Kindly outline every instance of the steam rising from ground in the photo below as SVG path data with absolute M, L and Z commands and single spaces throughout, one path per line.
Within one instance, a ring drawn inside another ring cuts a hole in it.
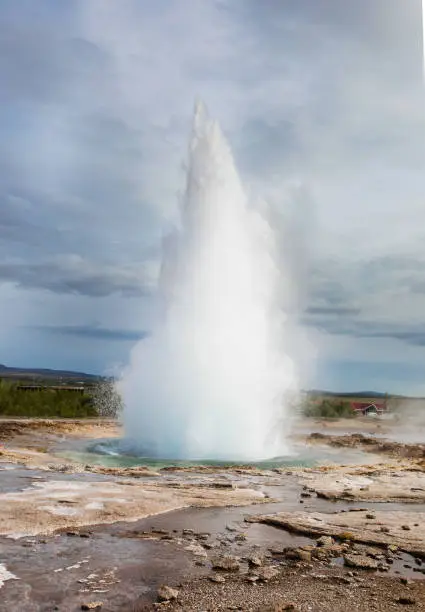
M 384 434 L 389 437 L 408 443 L 425 443 L 425 398 L 394 398 L 388 402 L 390 413 L 395 425 L 394 429 L 390 430 L 389 434 Z
M 164 319 L 149 339 L 141 341 L 132 351 L 130 363 L 119 385 L 125 403 L 124 420 L 126 436 L 136 441 L 142 454 L 167 458 L 258 460 L 285 453 L 285 436 L 288 432 L 289 397 L 297 387 L 293 361 L 285 352 L 285 336 L 290 334 L 288 318 L 282 310 L 279 298 L 285 278 L 278 263 L 278 246 L 274 230 L 256 208 L 251 206 L 241 184 L 230 149 L 217 123 L 209 119 L 204 107 L 198 104 L 195 110 L 189 153 L 186 191 L 181 214 L 181 227 L 165 241 L 159 288 L 164 302 Z

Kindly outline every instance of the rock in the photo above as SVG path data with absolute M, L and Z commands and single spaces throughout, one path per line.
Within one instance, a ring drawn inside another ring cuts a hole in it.
M 242 533 L 238 534 L 237 534 L 234 539 L 235 539 L 235 542 L 242 542 L 247 540 L 247 538 L 246 534 Z
M 254 575 L 249 574 L 251 575 L 246 576 L 246 582 L 252 583 L 252 584 L 256 583 L 259 579 L 257 575 L 253 574 Z
M 157 597 L 159 602 L 171 601 L 177 599 L 179 593 L 178 589 L 173 588 L 166 585 L 161 585 L 163 586 L 160 586 L 157 592 Z
M 196 542 L 194 542 L 185 547 L 185 550 L 191 552 L 196 556 L 200 557 L 207 558 L 207 554 L 203 546 Z
M 311 561 L 311 552 L 306 550 L 300 549 L 290 549 L 288 550 L 287 550 L 285 555 L 287 559 L 292 560 L 299 560 L 309 562 Z
M 398 603 L 402 605 L 414 605 L 416 604 L 416 600 L 414 598 L 407 596 L 401 596 L 395 601 Z
M 299 549 L 297 551 L 298 557 L 301 561 L 310 562 L 312 557 L 311 556 L 311 552 L 305 550 Z
M 410 531 L 410 526 L 407 525 L 403 525 L 402 524 L 401 529 L 406 531 Z
M 222 556 L 215 557 L 212 561 L 212 565 L 213 569 L 225 571 L 238 571 L 240 568 L 240 564 L 238 558 L 230 555 L 220 555 Z
M 340 584 L 353 584 L 353 580 L 349 577 L 342 576 L 338 576 L 334 578 L 335 581 Z
M 368 519 L 372 520 L 376 519 L 376 516 L 373 514 L 368 513 L 368 514 L 365 515 L 365 518 Z
M 384 563 L 380 562 L 379 564 L 378 562 L 378 570 L 384 572 L 390 571 L 389 570 L 389 566 Z
M 103 602 L 99 601 L 95 601 L 95 602 L 86 603 L 81 605 L 81 610 L 94 610 L 99 609 L 103 606 Z
M 258 578 L 259 581 L 267 582 L 267 581 L 272 579 L 278 576 L 280 573 L 279 569 L 272 566 L 266 566 L 268 567 L 263 567 L 258 569 L 255 574 Z
M 194 535 L 194 530 L 192 529 L 183 529 L 182 532 L 183 535 Z
M 225 583 L 225 579 L 222 575 L 218 574 L 214 574 L 208 577 L 211 582 L 218 583 Z
M 374 570 L 378 569 L 378 565 L 377 561 L 366 556 L 362 555 L 347 554 L 343 556 L 345 565 L 352 567 L 361 569 Z
M 260 556 L 256 555 L 251 555 L 251 556 L 247 558 L 248 562 L 251 566 L 254 566 L 259 567 L 263 565 L 263 560 Z
M 316 542 L 317 546 L 322 547 L 329 547 L 334 545 L 334 540 L 332 537 L 328 536 L 320 536 L 322 537 L 318 538 Z
M 381 526 L 380 529 L 381 532 L 384 533 L 389 533 L 390 531 L 390 529 L 389 528 L 385 526 Z

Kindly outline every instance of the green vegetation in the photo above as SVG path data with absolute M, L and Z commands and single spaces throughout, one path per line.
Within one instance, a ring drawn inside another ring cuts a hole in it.
M 18 389 L 19 384 L 6 381 L 0 379 L 0 416 L 55 418 L 75 418 L 94 417 L 98 415 L 97 411 L 92 398 L 87 392 L 81 393 L 71 391 L 47 389 L 28 391 Z
M 326 399 L 316 401 L 310 398 L 303 407 L 303 414 L 308 417 L 325 418 L 353 418 L 355 414 L 349 402 L 340 400 Z

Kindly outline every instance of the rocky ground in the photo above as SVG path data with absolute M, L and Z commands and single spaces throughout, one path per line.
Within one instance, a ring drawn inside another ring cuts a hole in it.
M 112 437 L 120 433 L 115 423 L 104 421 L 0 421 L 0 611 L 35 612 L 58 610 L 68 612 L 89 608 L 105 611 L 169 610 L 208 611 L 222 610 L 265 611 L 292 610 L 309 611 L 425 609 L 425 478 L 423 445 L 372 438 L 358 431 L 345 434 L 334 426 L 318 432 L 300 433 L 307 444 L 341 448 L 359 448 L 374 455 L 374 461 L 368 462 L 365 454 L 363 465 L 329 465 L 261 470 L 247 466 L 227 468 L 201 467 L 151 469 L 147 467 L 123 468 L 83 465 L 57 457 L 58 441 Z

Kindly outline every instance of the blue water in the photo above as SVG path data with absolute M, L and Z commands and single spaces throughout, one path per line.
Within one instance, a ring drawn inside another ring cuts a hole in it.
M 68 450 L 58 453 L 61 457 L 87 464 L 91 464 L 109 467 L 124 467 L 147 466 L 159 469 L 170 466 L 183 467 L 195 467 L 200 465 L 221 467 L 247 465 L 247 462 L 209 460 L 195 461 L 167 459 L 159 457 L 146 456 L 142 453 L 136 453 L 130 442 L 114 439 L 105 439 L 90 443 L 86 448 L 79 450 Z M 377 458 L 372 455 L 353 449 L 335 449 L 324 446 L 310 446 L 298 444 L 294 445 L 292 454 L 279 457 L 272 457 L 266 460 L 248 463 L 251 466 L 266 470 L 281 467 L 312 467 L 316 465 L 331 464 L 355 464 L 374 463 Z

